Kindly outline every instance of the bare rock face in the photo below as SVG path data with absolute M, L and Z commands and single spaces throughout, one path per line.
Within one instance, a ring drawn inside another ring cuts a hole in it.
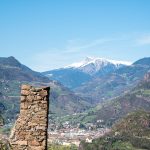
M 49 100 L 49 92 L 50 88 L 49 87 L 39 88 L 35 88 L 31 86 L 27 85 L 22 85 L 21 90 L 21 97 L 20 110 L 20 114 L 11 132 L 10 139 L 10 143 L 12 147 L 13 150 L 47 150 L 47 136 L 48 120 Z

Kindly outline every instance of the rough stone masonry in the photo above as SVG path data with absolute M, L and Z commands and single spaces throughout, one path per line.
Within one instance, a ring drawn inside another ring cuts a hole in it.
M 39 88 L 35 88 L 31 86 L 27 85 L 22 85 L 21 90 L 21 99 L 20 110 L 20 114 L 12 130 L 10 137 L 10 146 L 11 144 L 13 150 L 47 150 L 47 136 L 48 120 L 49 100 L 49 92 L 50 88 L 49 87 Z

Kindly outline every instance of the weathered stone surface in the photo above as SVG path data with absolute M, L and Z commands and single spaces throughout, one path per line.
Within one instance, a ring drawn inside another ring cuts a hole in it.
M 41 146 L 41 143 L 36 140 L 31 140 L 30 142 L 29 140 L 29 145 L 34 146 Z
M 43 146 L 31 146 L 30 145 L 29 150 L 46 150 L 42 148 L 44 147 Z
M 42 97 L 41 96 L 37 96 L 37 100 L 42 100 Z
M 20 102 L 21 100 L 20 109 L 20 114 L 11 133 L 10 139 L 10 143 L 13 149 L 14 150 L 46 150 L 47 146 L 47 134 L 48 120 L 49 92 L 50 87 L 42 88 L 35 88 L 29 85 L 22 85 L 21 90 L 21 95 Z
M 43 90 L 39 92 L 39 95 L 43 97 L 46 96 L 48 95 L 46 94 L 48 94 L 46 90 Z
M 30 95 L 26 97 L 27 101 L 32 102 L 36 100 L 36 98 L 33 94 L 32 96 Z
M 21 102 L 23 102 L 27 99 L 26 98 L 25 96 L 21 96 Z
M 30 90 L 32 87 L 29 85 L 22 85 L 21 88 L 21 90 Z
M 26 90 L 21 90 L 21 95 L 24 96 L 28 96 L 30 93 L 30 91 Z
M 15 143 L 17 143 L 17 144 L 22 146 L 23 145 L 28 145 L 27 141 L 19 141 Z

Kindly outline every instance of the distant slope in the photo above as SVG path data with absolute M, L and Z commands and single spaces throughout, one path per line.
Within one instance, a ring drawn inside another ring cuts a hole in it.
M 30 84 L 37 87 L 42 86 L 49 86 L 51 87 L 50 100 L 50 109 L 51 113 L 55 114 L 56 116 L 63 115 L 71 114 L 84 111 L 85 110 L 91 106 L 86 102 L 86 100 L 78 96 L 68 89 L 63 86 L 63 85 L 49 79 L 40 73 L 33 71 L 29 68 L 25 66 L 18 61 L 13 57 L 3 58 L 5 57 L 0 57 L 0 109 L 2 108 L 1 106 L 4 106 L 6 110 L 5 111 L 3 115 L 4 119 L 8 122 L 10 122 L 15 119 L 17 113 L 18 115 L 19 111 L 19 107 L 20 101 L 19 103 L 20 97 L 19 99 L 20 93 L 20 88 L 21 84 Z
M 22 64 L 17 60 L 13 57 L 12 56 L 7 58 L 5 57 L 0 57 L 0 116 L 4 115 L 3 116 L 3 118 L 6 119 L 6 116 L 9 116 L 9 121 L 12 119 L 14 119 L 14 117 L 19 111 L 18 103 L 18 98 L 19 92 L 20 92 L 19 87 L 21 83 L 40 82 L 49 82 L 49 79 L 40 73 L 34 71 Z M 5 107 L 5 109 L 7 110 L 3 111 Z M 2 122 L 2 119 L 1 120 Z
M 77 69 L 69 68 L 62 68 L 60 69 L 59 69 L 43 72 L 43 75 L 47 76 L 48 78 L 49 76 L 49 79 L 55 80 L 59 82 L 65 86 L 71 89 L 78 87 L 84 83 L 90 80 L 91 78 L 91 76 L 90 75 L 83 72 Z
M 113 127 L 111 132 L 107 135 L 98 139 L 95 139 L 92 143 L 88 144 L 90 143 L 81 142 L 79 150 L 105 150 L 103 149 L 110 150 L 149 150 L 150 148 L 150 112 L 140 111 L 136 111 L 136 112 L 129 114 L 119 122 L 115 125 Z
M 139 60 L 132 64 L 135 65 L 146 65 L 144 66 L 150 65 L 150 57 L 147 57 L 143 58 Z
M 3 104 L 3 103 L 0 102 L 0 125 L 1 127 L 4 123 L 3 117 L 2 116 L 3 111 L 4 113 L 5 108 Z
M 130 66 L 125 66 L 118 69 L 111 73 L 104 75 L 106 76 L 96 77 L 94 78 L 88 82 L 87 82 L 81 86 L 75 89 L 74 91 L 80 95 L 80 96 L 93 99 L 93 103 L 97 103 L 106 100 L 104 99 L 109 99 L 115 97 L 119 95 L 125 91 L 129 90 L 135 86 L 144 76 L 150 69 L 150 65 L 149 60 L 150 62 L 150 57 L 146 58 L 144 58 L 134 63 Z
M 82 122 L 85 123 L 91 122 L 95 122 L 98 120 L 103 120 L 103 123 L 107 126 L 111 126 L 117 121 L 124 116 L 129 113 L 137 110 L 141 110 L 149 111 L 150 109 L 150 73 L 147 73 L 144 77 L 144 78 L 136 87 L 120 96 L 109 101 L 104 103 L 105 104 L 100 104 L 83 114 L 81 114 L 79 115 L 77 121 L 75 118 L 76 123 Z
M 124 62 L 120 61 L 110 60 L 99 58 L 87 58 L 84 60 L 80 62 L 72 64 L 64 68 L 49 71 L 42 73 L 50 79 L 52 79 L 58 81 L 64 85 L 65 86 L 71 89 L 80 96 L 91 101 L 87 101 L 95 105 L 98 103 L 120 95 L 120 93 L 122 93 L 135 87 L 138 83 L 143 77 L 150 69 L 150 57 L 146 57 L 148 58 L 143 58 L 135 62 L 134 62 L 131 66 L 129 62 Z
M 94 122 L 97 120 L 104 120 L 105 125 L 111 126 L 113 124 L 118 120 L 130 112 L 132 112 L 140 109 L 148 111 L 150 110 L 150 73 L 148 73 L 144 76 L 144 80 L 143 80 L 133 89 L 127 93 L 121 96 L 110 101 L 111 102 L 106 102 L 105 104 L 97 106 L 88 113 L 84 118 L 86 120 L 87 116 L 89 118 L 91 115 L 91 118 L 95 118 L 90 122 Z
M 5 80 L 9 80 L 26 81 L 33 81 L 44 82 L 48 82 L 49 80 L 48 78 L 44 76 L 40 73 L 36 72 L 32 70 L 26 66 L 22 64 L 17 60 L 13 57 L 12 56 L 7 58 L 5 57 L 0 57 L 0 79 Z
M 56 116 L 61 116 L 69 114 L 77 113 L 82 112 L 90 107 L 90 106 L 86 101 L 86 100 L 76 95 L 68 89 L 63 86 L 60 84 L 54 81 L 51 81 L 47 83 L 33 82 L 26 82 L 14 81 L 16 80 L 11 81 L 7 80 L 8 81 L 0 81 L 0 94 L 1 92 L 0 104 L 5 107 L 6 110 L 4 111 L 3 116 L 6 122 L 11 122 L 11 121 L 16 119 L 16 115 L 19 113 L 20 101 L 20 85 L 26 83 L 37 87 L 42 86 L 50 86 L 51 90 L 50 91 L 50 113 L 51 113 Z
M 86 100 L 78 96 L 68 89 L 66 88 L 62 85 L 55 81 L 51 82 L 49 84 L 51 88 L 50 103 L 51 101 L 50 107 L 50 111 L 55 114 L 61 116 L 69 114 L 77 113 L 82 112 L 90 108 L 90 104 L 86 102 Z

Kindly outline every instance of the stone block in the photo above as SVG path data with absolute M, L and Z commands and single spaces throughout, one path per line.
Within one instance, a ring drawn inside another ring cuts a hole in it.
M 26 141 L 17 141 L 16 143 L 19 145 L 28 145 L 28 142 Z
M 32 140 L 28 142 L 30 144 L 28 145 L 35 146 L 41 146 L 41 143 L 36 140 Z
M 25 102 L 26 100 L 26 96 L 21 96 L 21 102 Z
M 29 91 L 25 90 L 21 90 L 21 95 L 23 96 L 27 96 L 31 93 Z
M 42 97 L 38 95 L 37 95 L 36 99 L 38 100 L 42 100 Z
M 32 102 L 36 100 L 34 95 L 29 95 L 26 97 L 27 101 Z
M 47 96 L 48 94 L 49 93 L 45 90 L 43 90 L 39 92 L 39 95 L 43 97 Z
M 31 146 L 30 145 L 29 150 L 47 150 L 43 148 L 43 146 Z

